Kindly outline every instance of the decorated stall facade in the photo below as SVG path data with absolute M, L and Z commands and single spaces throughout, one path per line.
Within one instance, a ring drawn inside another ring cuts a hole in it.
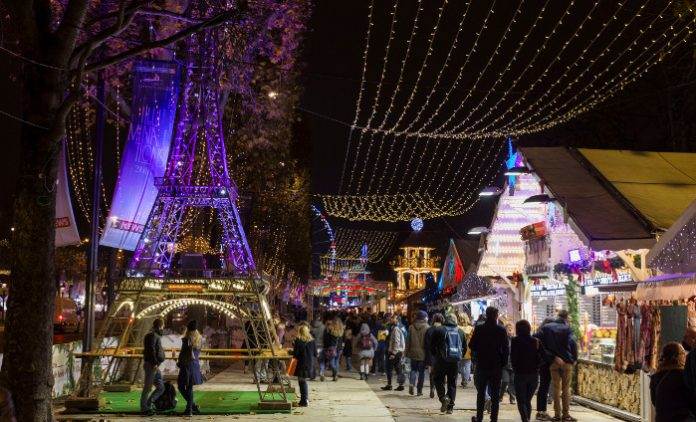
M 636 181 L 630 170 L 643 161 L 643 153 L 619 154 L 615 151 L 577 150 L 562 148 L 521 148 L 525 167 L 535 177 L 543 194 L 525 199 L 525 203 L 543 203 L 546 211 L 543 219 L 519 230 L 525 249 L 524 283 L 525 305 L 536 323 L 555 314 L 557 308 L 569 309 L 573 327 L 579 340 L 581 358 L 578 364 L 576 392 L 580 400 L 591 400 L 633 419 L 646 412 L 642 409 L 640 368 L 648 370 L 655 367 L 661 333 L 661 311 L 655 303 L 638 302 L 635 292 L 637 284 L 649 278 L 651 274 L 647 260 L 648 249 L 656 243 L 656 234 L 684 200 L 658 202 L 640 201 L 640 195 L 635 195 L 635 189 L 644 183 L 654 194 L 664 198 L 675 193 L 671 184 L 657 176 L 649 180 L 642 174 Z M 687 166 L 685 159 L 696 167 L 696 155 L 688 154 L 680 157 L 674 168 Z M 608 168 L 605 154 L 621 158 L 621 164 Z M 627 180 L 636 187 L 632 190 L 621 184 Z

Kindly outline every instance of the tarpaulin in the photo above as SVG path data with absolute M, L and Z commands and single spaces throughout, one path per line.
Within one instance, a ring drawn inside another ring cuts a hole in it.
M 130 129 L 124 150 L 111 208 L 100 244 L 121 249 L 134 250 L 153 206 L 158 192 L 154 182 L 155 178 L 164 176 L 176 115 L 179 87 L 179 66 L 173 62 L 149 60 L 136 62 L 133 71 L 133 94 Z
M 74 215 L 69 192 L 66 164 L 65 144 L 63 143 L 60 151 L 57 183 L 56 188 L 56 204 L 54 225 L 56 230 L 55 245 L 57 247 L 80 244 L 80 239 Z

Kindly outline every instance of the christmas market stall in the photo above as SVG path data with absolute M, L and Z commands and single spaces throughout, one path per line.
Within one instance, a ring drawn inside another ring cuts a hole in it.
M 656 234 L 673 222 L 686 206 L 683 196 L 696 198 L 696 190 L 690 188 L 677 192 L 670 181 L 685 177 L 678 172 L 689 166 L 696 169 L 696 154 L 686 154 L 670 157 L 652 153 L 627 153 L 622 151 L 557 148 L 521 148 L 524 169 L 537 180 L 541 193 L 527 197 L 522 203 L 545 206 L 541 219 L 522 228 L 519 233 L 524 244 L 523 295 L 523 314 L 528 315 L 535 324 L 555 315 L 556 309 L 565 308 L 570 312 L 573 328 L 579 340 L 581 358 L 577 366 L 576 400 L 624 418 L 638 420 L 644 414 L 645 392 L 641 391 L 641 368 L 655 368 L 661 313 L 654 303 L 644 303 L 637 300 L 635 291 L 638 285 L 650 277 L 646 258 L 648 250 L 656 244 Z M 662 201 L 645 200 L 639 193 L 641 185 Z M 637 167 L 649 164 L 649 173 L 632 171 Z

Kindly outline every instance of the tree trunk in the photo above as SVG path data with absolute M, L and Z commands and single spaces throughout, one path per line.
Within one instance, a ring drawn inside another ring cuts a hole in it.
M 63 77 L 54 70 L 34 67 L 25 69 L 25 83 L 24 90 L 26 94 L 23 117 L 29 122 L 23 125 L 21 135 L 21 164 L 14 205 L 14 230 L 12 242 L 11 278 L 4 338 L 4 354 L 0 376 L 3 385 L 11 391 L 18 421 L 52 421 L 52 360 L 53 320 L 56 286 L 54 274 L 55 204 L 55 183 L 57 172 L 57 160 L 59 143 L 64 131 L 64 122 L 57 122 L 56 116 L 66 89 Z

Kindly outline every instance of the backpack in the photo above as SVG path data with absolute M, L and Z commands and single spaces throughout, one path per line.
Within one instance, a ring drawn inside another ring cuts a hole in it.
M 157 411 L 165 411 L 174 409 L 177 405 L 176 390 L 171 382 L 167 381 L 164 385 L 164 392 L 153 402 L 154 406 Z
M 361 335 L 359 345 L 362 350 L 367 350 L 372 349 L 371 333 L 366 335 Z
M 458 327 L 444 326 L 445 330 L 444 337 L 444 344 L 442 350 L 442 357 L 445 362 L 459 362 L 462 358 L 461 338 Z

